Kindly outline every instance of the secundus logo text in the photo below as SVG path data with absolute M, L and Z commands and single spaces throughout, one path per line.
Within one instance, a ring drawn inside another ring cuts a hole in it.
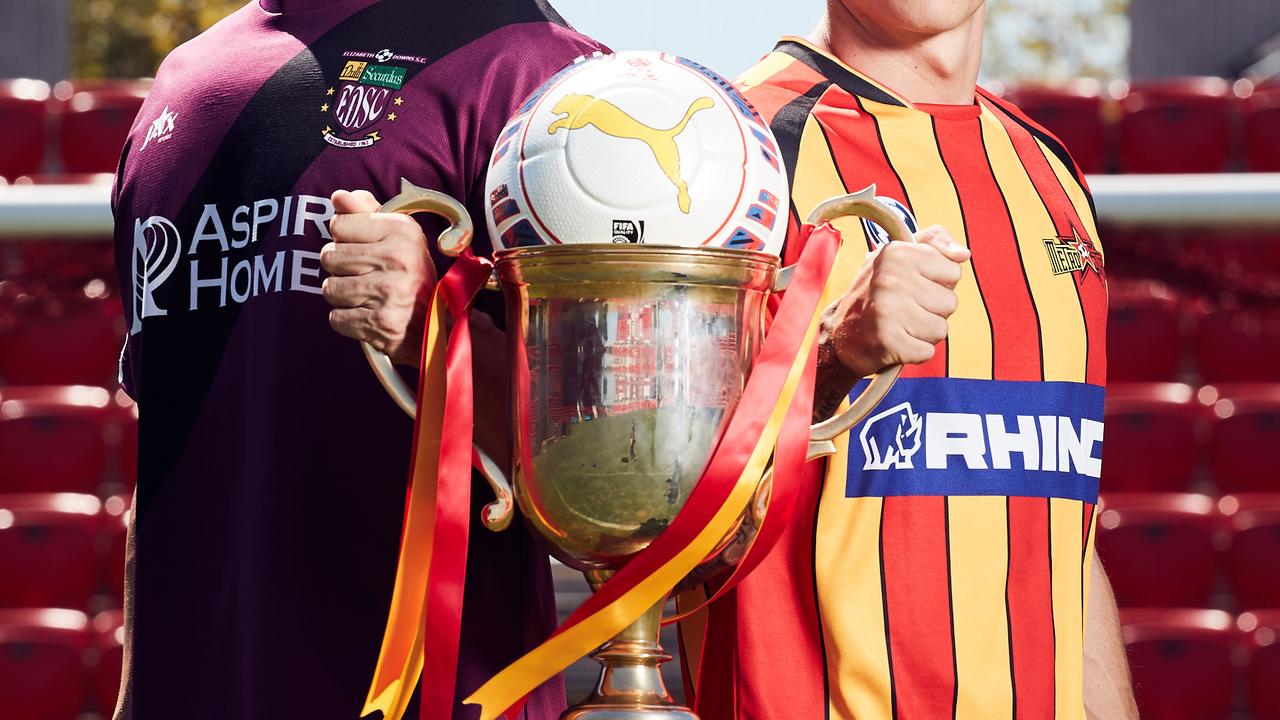
M 864 471 L 919 470 L 1011 470 L 1074 473 L 1096 479 L 1101 475 L 1101 446 L 1103 438 L 1103 422 L 1061 415 L 954 412 L 917 412 L 910 402 L 903 402 L 874 415 L 865 422 L 860 434 Z
M 133 296 L 131 334 L 141 331 L 143 318 L 165 316 L 171 313 L 240 304 L 259 295 L 289 291 L 320 293 L 319 244 L 314 251 L 282 246 L 281 240 L 306 237 L 330 240 L 327 224 L 334 211 L 328 198 L 303 194 L 294 196 L 262 199 L 232 207 L 211 203 L 203 206 L 199 219 L 185 233 L 173 220 L 158 215 L 134 220 L 132 264 Z M 174 283 L 182 283 L 181 290 L 174 289 Z

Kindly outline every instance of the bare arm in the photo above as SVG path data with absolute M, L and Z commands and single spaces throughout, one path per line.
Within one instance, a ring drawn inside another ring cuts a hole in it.
M 1095 553 L 1092 565 L 1085 638 L 1084 696 L 1087 716 L 1091 720 L 1137 720 L 1139 716 L 1133 694 L 1130 675 L 1121 633 L 1117 606 L 1112 589 L 1100 561 Z

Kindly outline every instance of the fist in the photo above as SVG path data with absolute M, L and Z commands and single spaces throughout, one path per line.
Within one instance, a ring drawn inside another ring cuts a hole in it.
M 377 212 L 379 204 L 370 192 L 338 190 L 331 196 L 335 214 L 329 225 L 332 241 L 322 248 L 319 262 L 330 275 L 322 283 L 322 294 L 332 307 L 329 316 L 330 325 L 342 335 L 367 342 L 397 363 L 418 365 L 426 312 L 437 276 L 421 227 L 408 215 Z
M 915 234 L 915 243 L 888 243 L 869 254 L 851 289 L 824 312 L 820 340 L 844 367 L 858 377 L 869 375 L 891 365 L 921 363 L 933 358 L 936 344 L 946 337 L 948 330 L 947 320 L 957 307 L 957 297 L 954 290 L 961 276 L 962 264 L 970 258 L 970 251 L 954 241 L 942 226 L 932 226 Z

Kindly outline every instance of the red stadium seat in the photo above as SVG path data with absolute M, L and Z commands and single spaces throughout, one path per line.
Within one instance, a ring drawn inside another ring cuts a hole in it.
M 1107 129 L 1103 120 L 1103 102 L 1100 83 L 1095 80 L 1083 79 L 1076 82 L 1053 87 L 1035 86 L 1020 86 L 1007 91 L 1004 97 L 1017 106 L 1028 116 L 1047 129 L 1061 140 L 1082 170 L 1087 173 L 1105 172 L 1107 168 Z
M 1231 615 L 1221 611 L 1184 609 L 1174 610 L 1135 609 L 1120 611 L 1124 639 L 1132 672 L 1135 693 L 1142 720 L 1226 720 L 1232 712 L 1234 670 L 1232 655 L 1234 635 Z
M 46 83 L 36 80 L 9 80 L 0 82 L 0 137 L 7 139 L 0 144 L 0 178 L 14 179 L 18 177 L 40 172 L 44 165 L 47 140 L 46 124 L 47 106 L 50 90 Z
M 96 493 L 104 474 L 106 454 L 105 433 L 110 421 L 109 394 L 104 388 L 73 386 L 21 389 L 6 388 L 0 395 L 0 493 L 73 491 Z
M 1243 102 L 1244 120 L 1244 154 L 1247 170 L 1254 172 L 1280 172 L 1280 142 L 1276 142 L 1280 134 L 1280 88 L 1273 87 L 1268 89 L 1260 89 Z
M 37 610 L 0 610 L 0 707 L 5 720 L 75 720 L 84 708 L 87 687 L 84 658 L 90 639 L 88 619 L 83 612 L 61 609 Z
M 60 121 L 59 136 L 64 172 L 75 173 L 114 172 L 129 131 L 145 99 L 145 93 L 120 89 L 92 89 L 74 93 L 66 104 Z
M 1231 535 L 1228 565 L 1237 607 L 1244 609 L 1280 607 L 1280 567 L 1276 564 L 1280 555 L 1280 493 L 1247 493 L 1239 495 L 1228 495 L 1220 499 L 1219 506 L 1226 518 L 1227 527 Z
M 1280 366 L 1280 311 L 1252 311 L 1220 309 L 1206 315 L 1197 322 L 1196 341 L 1196 357 L 1202 378 L 1208 383 L 1249 382 L 1273 382 L 1278 379 L 1277 370 Z
M 132 499 L 130 495 L 117 495 L 109 498 L 103 503 L 104 514 L 104 529 L 107 535 L 107 544 L 108 550 L 105 560 L 106 564 L 102 573 L 104 585 L 110 600 L 119 606 L 123 598 L 125 571 L 127 528 Z
M 1178 80 L 1135 84 L 1121 102 L 1123 113 L 1120 122 L 1119 134 L 1121 171 L 1127 173 L 1180 173 L 1221 172 L 1228 169 L 1231 148 L 1234 97 L 1227 82 L 1219 78 L 1186 78 Z
M 1199 463 L 1197 424 L 1204 409 L 1193 400 L 1194 393 L 1190 386 L 1174 383 L 1116 383 L 1109 388 L 1105 411 L 1106 439 L 1103 446 L 1102 487 L 1104 492 L 1127 491 L 1174 491 L 1187 491 Z
M 105 717 L 111 717 L 118 696 L 123 664 L 123 612 L 116 610 L 99 613 L 93 620 L 93 630 L 96 638 L 95 643 L 99 656 L 96 672 L 95 695 L 98 713 Z
M 54 314 L 22 316 L 0 338 L 0 374 L 8 383 L 35 384 L 105 384 L 116 380 L 118 358 L 124 335 L 122 309 L 117 299 L 105 297 L 90 301 L 77 302 Z
M 1280 446 L 1280 385 L 1255 386 L 1253 393 L 1241 392 L 1218 399 L 1213 405 L 1214 422 L 1211 427 L 1209 443 L 1209 457 L 1211 472 L 1220 489 L 1229 492 L 1280 492 L 1280 457 L 1274 450 Z
M 1098 522 L 1097 546 L 1099 555 L 1108 570 L 1117 601 L 1123 607 L 1205 607 L 1214 584 L 1219 557 L 1217 548 L 1218 518 L 1212 499 L 1202 495 L 1175 493 L 1113 493 L 1104 496 Z
M 100 500 L 90 495 L 67 493 L 0 495 L 0 607 L 55 607 L 79 609 L 87 606 L 98 585 L 98 540 L 101 531 Z
M 1249 657 L 1249 663 L 1246 676 L 1248 689 L 1249 709 L 1254 720 L 1280 720 L 1280 639 L 1280 609 L 1243 613 L 1236 621 Z
M 1182 303 L 1169 287 L 1158 281 L 1114 284 L 1111 291 L 1107 333 L 1109 381 L 1140 381 L 1163 382 L 1178 379 L 1182 363 Z

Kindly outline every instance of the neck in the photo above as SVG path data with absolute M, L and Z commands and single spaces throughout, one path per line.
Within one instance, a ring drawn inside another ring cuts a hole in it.
M 854 13 L 840 0 L 830 0 L 826 14 L 809 39 L 822 49 L 886 86 L 912 103 L 967 104 L 973 102 L 980 63 L 985 15 L 985 4 L 957 27 L 938 33 L 927 33 L 881 27 Z

